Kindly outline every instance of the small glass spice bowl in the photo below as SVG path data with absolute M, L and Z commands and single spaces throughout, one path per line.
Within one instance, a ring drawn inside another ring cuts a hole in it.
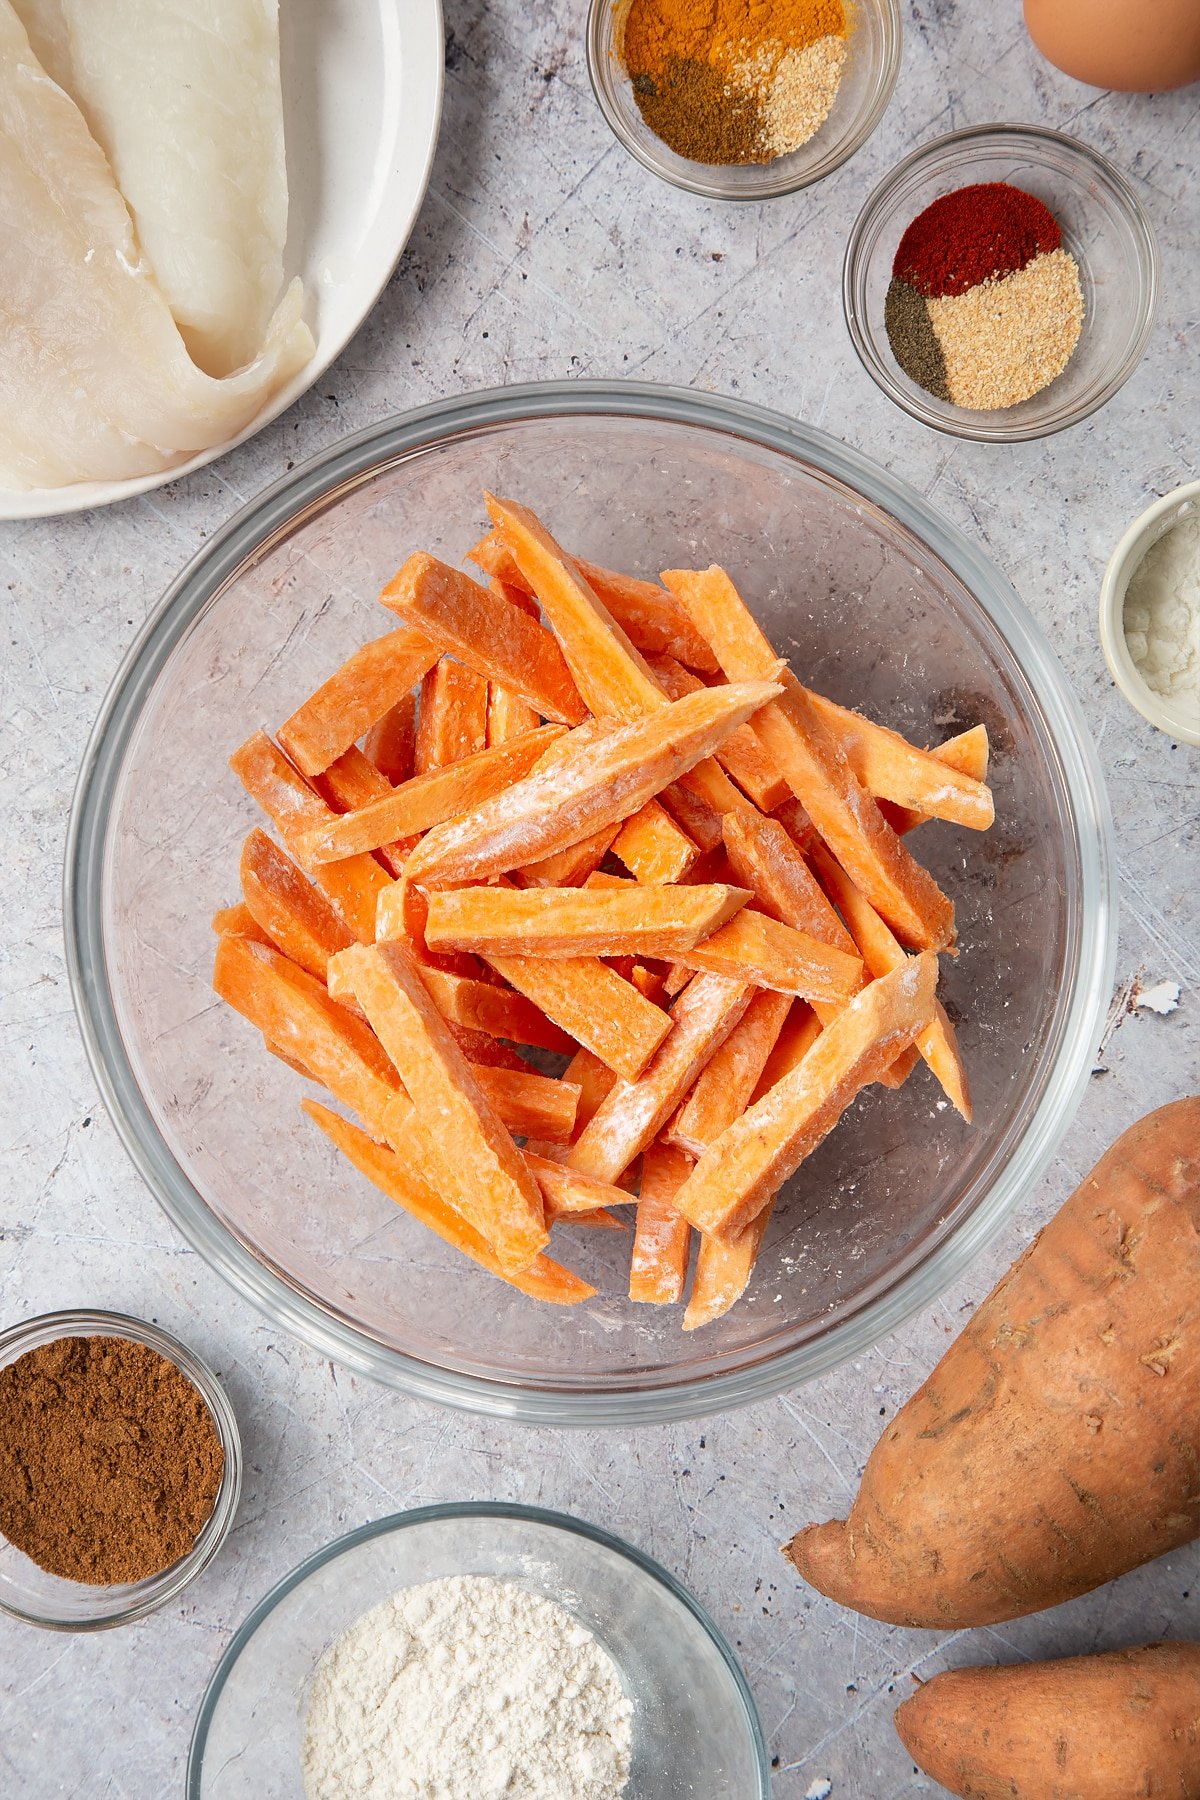
M 805 144 L 766 163 L 711 165 L 693 161 L 674 152 L 653 132 L 642 117 L 622 55 L 623 26 L 632 0 L 590 0 L 586 37 L 588 69 L 596 99 L 612 131 L 630 153 L 661 179 L 693 193 L 721 200 L 757 201 L 789 194 L 825 178 L 852 156 L 875 131 L 892 97 L 900 70 L 902 30 L 899 0 L 844 0 L 848 24 L 845 68 L 830 115 Z
M 242 1458 L 239 1432 L 232 1407 L 212 1372 L 192 1351 L 159 1327 L 117 1312 L 74 1310 L 41 1315 L 0 1332 L 0 1368 L 7 1367 L 23 1355 L 65 1337 L 118 1337 L 147 1347 L 172 1362 L 199 1392 L 212 1418 L 224 1455 L 223 1475 L 212 1512 L 189 1552 L 165 1569 L 138 1582 L 100 1586 L 74 1581 L 45 1571 L 0 1535 L 0 1610 L 22 1621 L 54 1630 L 85 1631 L 109 1628 L 135 1621 L 175 1598 L 216 1556 L 231 1529 L 240 1496 Z
M 1124 616 L 1126 593 L 1134 575 L 1152 546 L 1183 520 L 1200 516 L 1200 479 L 1177 488 L 1154 501 L 1126 530 L 1110 557 L 1101 586 L 1099 618 L 1101 645 L 1111 674 L 1127 700 L 1148 722 L 1178 741 L 1200 748 L 1200 721 L 1194 700 L 1189 707 L 1182 699 L 1160 695 L 1148 685 L 1134 661 L 1125 635 Z
M 960 130 L 930 141 L 899 164 L 870 195 L 851 232 L 844 263 L 843 299 L 848 330 L 861 362 L 886 395 L 920 422 L 952 435 L 986 442 L 1016 442 L 1048 435 L 1080 422 L 1106 403 L 1126 381 L 1141 358 L 1152 328 L 1158 295 L 1158 255 L 1150 224 L 1130 184 L 1106 159 L 1087 146 L 1054 130 L 1024 125 L 992 124 Z M 1062 227 L 1063 244 L 1079 265 L 1085 312 L 1080 338 L 1064 372 L 1032 398 L 1000 411 L 970 411 L 930 394 L 901 370 L 890 345 L 884 323 L 885 300 L 898 244 L 908 224 L 937 198 L 967 184 L 1004 181 L 1031 193 L 1047 206 Z

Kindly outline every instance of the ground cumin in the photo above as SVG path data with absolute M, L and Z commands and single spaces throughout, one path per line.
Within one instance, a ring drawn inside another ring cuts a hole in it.
M 189 1551 L 213 1510 L 223 1471 L 223 1451 L 212 1416 L 196 1387 L 173 1363 L 150 1348 L 115 1336 L 65 1337 L 24 1354 L 0 1372 L 0 1533 L 49 1573 L 97 1585 L 137 1582 L 167 1567 Z
M 766 162 L 797 147 L 815 133 L 828 115 L 841 80 L 847 23 L 842 0 L 630 0 L 621 36 L 621 53 L 640 110 L 649 128 L 677 153 L 707 164 Z

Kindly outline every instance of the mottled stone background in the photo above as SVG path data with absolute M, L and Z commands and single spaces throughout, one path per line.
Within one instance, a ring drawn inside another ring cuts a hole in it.
M 1200 427 L 1197 158 L 1200 89 L 1149 99 L 1086 91 L 1042 64 L 1023 36 L 1018 6 L 911 0 L 900 86 L 878 136 L 830 181 L 792 198 L 734 210 L 661 186 L 613 141 L 592 100 L 582 58 L 583 0 L 448 0 L 446 114 L 429 197 L 397 274 L 367 326 L 304 402 L 217 468 L 96 515 L 0 528 L 5 650 L 0 670 L 0 1032 L 0 1321 L 88 1302 L 153 1316 L 192 1342 L 222 1373 L 240 1415 L 249 1463 L 242 1513 L 224 1557 L 176 1606 L 120 1633 L 69 1638 L 0 1622 L 0 1792 L 11 1799 L 162 1800 L 179 1792 L 192 1719 L 217 1657 L 246 1610 L 298 1559 L 348 1527 L 390 1510 L 454 1497 L 503 1497 L 560 1506 L 615 1526 L 689 1582 L 737 1645 L 760 1705 L 782 1800 L 831 1787 L 836 1800 L 886 1800 L 931 1789 L 899 1748 L 889 1717 L 913 1670 L 1114 1645 L 1200 1626 L 1200 1556 L 1194 1548 L 1041 1618 L 949 1640 L 854 1619 L 799 1586 L 776 1550 L 790 1528 L 844 1507 L 878 1429 L 925 1374 L 1002 1269 L 1119 1130 L 1152 1106 L 1198 1085 L 1198 757 L 1143 725 L 1112 687 L 1098 647 L 1095 617 L 1099 575 L 1118 532 L 1155 495 L 1195 475 Z M 1117 818 L 1123 911 L 1117 988 L 1095 1077 L 1050 1172 L 968 1278 L 879 1350 L 808 1388 L 733 1416 L 633 1433 L 554 1434 L 435 1412 L 337 1370 L 261 1322 L 179 1241 L 130 1167 L 98 1103 L 71 1012 L 60 937 L 60 862 L 73 780 L 89 727 L 124 649 L 164 586 L 212 530 L 265 483 L 344 432 L 448 393 L 540 377 L 637 375 L 760 400 L 837 434 L 903 473 L 983 546 L 1015 583 L 1064 659 L 1098 742 Z M 1162 310 L 1146 360 L 1113 402 L 1083 427 L 1041 443 L 990 449 L 929 434 L 890 407 L 857 366 L 842 323 L 838 284 L 845 235 L 868 189 L 901 154 L 944 129 L 995 119 L 1047 121 L 1102 149 L 1133 179 L 1158 233 L 1165 265 Z M 1179 981 L 1182 1003 L 1167 1019 L 1136 1008 L 1138 982 Z

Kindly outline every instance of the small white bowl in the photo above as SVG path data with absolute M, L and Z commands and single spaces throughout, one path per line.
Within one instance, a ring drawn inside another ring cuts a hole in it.
M 1124 632 L 1124 609 L 1127 586 L 1149 549 L 1188 512 L 1200 513 L 1200 479 L 1179 487 L 1158 499 L 1132 523 L 1120 540 L 1107 565 L 1100 592 L 1099 623 L 1101 643 L 1110 672 L 1127 699 L 1146 720 L 1178 741 L 1200 748 L 1200 722 L 1179 701 L 1163 697 L 1149 687 L 1133 661 Z

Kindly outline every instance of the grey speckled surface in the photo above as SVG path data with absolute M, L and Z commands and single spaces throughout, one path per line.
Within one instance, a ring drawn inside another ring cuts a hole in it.
M 394 1508 L 459 1496 L 509 1497 L 562 1507 L 615 1525 L 692 1585 L 739 1647 L 768 1732 L 779 1800 L 797 1800 L 821 1777 L 837 1800 L 886 1800 L 931 1789 L 903 1755 L 888 1720 L 915 1667 L 1085 1649 L 1200 1628 L 1200 1554 L 1193 1548 L 1065 1609 L 949 1643 L 845 1616 L 791 1579 L 775 1548 L 790 1527 L 843 1508 L 879 1426 L 927 1372 L 973 1305 L 1121 1127 L 1198 1082 L 1198 758 L 1144 726 L 1112 688 L 1096 640 L 1094 596 L 1117 532 L 1154 495 L 1196 474 L 1200 427 L 1196 89 L 1149 100 L 1087 91 L 1043 66 L 1024 39 L 1017 7 L 910 3 L 900 89 L 876 139 L 831 181 L 793 198 L 731 211 L 663 188 L 615 145 L 594 106 L 581 59 L 582 0 L 449 0 L 449 73 L 443 134 L 428 201 L 397 275 L 367 326 L 307 400 L 215 470 L 95 516 L 4 528 L 0 540 L 5 636 L 0 705 L 0 1042 L 0 1321 L 88 1301 L 154 1316 L 183 1335 L 222 1372 L 241 1417 L 248 1462 L 244 1505 L 227 1553 L 179 1605 L 117 1635 L 59 1638 L 0 1622 L 0 1790 L 6 1797 L 153 1800 L 180 1792 L 191 1721 L 214 1662 L 247 1608 L 299 1558 L 350 1526 Z M 961 1285 L 877 1351 L 809 1388 L 734 1416 L 629 1434 L 553 1435 L 434 1412 L 334 1369 L 251 1315 L 176 1237 L 130 1168 L 99 1106 L 75 1029 L 60 943 L 59 863 L 74 772 L 103 691 L 135 629 L 178 567 L 245 497 L 341 433 L 445 393 L 518 379 L 636 374 L 759 399 L 829 429 L 905 473 L 1009 573 L 1065 660 L 1098 741 L 1117 819 L 1123 901 L 1118 987 L 1099 1071 L 1048 1175 Z M 888 407 L 855 363 L 841 319 L 837 280 L 844 236 L 867 189 L 900 154 L 939 130 L 992 118 L 1042 120 L 1077 133 L 1131 174 L 1160 236 L 1165 276 L 1161 316 L 1146 360 L 1113 404 L 1082 428 L 1043 443 L 993 450 L 929 435 Z M 1127 1008 L 1136 979 L 1179 981 L 1183 1001 L 1169 1019 Z

